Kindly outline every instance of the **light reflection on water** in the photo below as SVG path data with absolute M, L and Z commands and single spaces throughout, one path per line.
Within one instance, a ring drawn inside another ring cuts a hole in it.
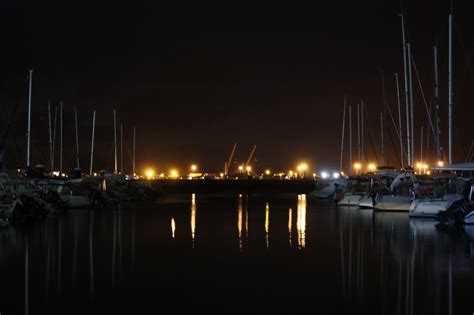
M 299 249 L 304 249 L 306 246 L 306 195 L 304 194 L 298 196 L 297 215 L 297 221 L 296 226 L 297 224 L 298 240 L 298 245 Z
M 175 220 L 172 216 L 171 221 L 171 230 L 173 240 L 175 238 L 175 234 L 176 226 Z
M 270 224 L 270 207 L 268 202 L 266 202 L 265 205 L 265 231 L 266 247 L 269 248 L 270 244 L 269 236 Z
M 289 208 L 288 213 L 288 239 L 289 247 L 292 247 L 292 208 Z
M 406 213 L 388 213 L 350 208 L 338 209 L 332 204 L 301 196 L 289 198 L 228 197 L 219 199 L 199 195 L 193 197 L 188 195 L 184 200 L 95 211 L 76 211 L 62 217 L 51 217 L 29 229 L 8 229 L 0 231 L 0 271 L 3 275 L 0 301 L 9 301 L 26 313 L 38 313 L 53 306 L 76 305 L 80 300 L 89 305 L 114 303 L 111 307 L 118 310 L 131 306 L 145 309 L 151 306 L 142 300 L 143 287 L 181 305 L 192 297 L 191 309 L 206 309 L 205 299 L 212 294 L 225 302 L 228 292 L 221 292 L 220 287 L 240 288 L 228 297 L 239 298 L 243 311 L 253 307 L 262 298 L 252 298 L 252 292 L 259 289 L 264 278 L 269 291 L 265 294 L 268 309 L 277 313 L 286 306 L 289 314 L 305 306 L 312 307 L 309 301 L 318 301 L 322 304 L 331 302 L 334 312 L 347 312 L 353 308 L 366 310 L 370 314 L 450 314 L 471 312 L 470 291 L 474 278 L 474 227 L 464 227 L 459 230 L 436 231 L 433 219 L 410 220 Z M 303 294 L 308 303 L 286 303 L 282 296 L 288 301 L 298 294 Z M 176 221 L 192 228 L 176 234 Z M 201 283 L 199 292 L 190 289 L 194 280 Z M 296 225 L 297 241 L 292 247 L 292 234 Z M 195 217 L 199 203 L 199 221 Z M 249 238 L 249 222 L 253 238 Z M 169 237 L 170 219 L 172 238 Z M 237 200 L 237 217 L 234 209 Z
M 238 208 L 237 228 L 238 230 L 239 250 L 242 251 L 243 247 L 242 233 L 243 217 L 243 204 L 242 195 L 239 195 Z
M 193 192 L 191 202 L 191 216 L 190 220 L 191 228 L 191 234 L 193 249 L 194 247 L 195 241 L 196 223 L 196 196 Z

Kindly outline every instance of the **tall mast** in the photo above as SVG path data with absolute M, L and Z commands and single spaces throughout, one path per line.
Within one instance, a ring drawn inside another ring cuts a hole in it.
M 123 174 L 123 124 L 121 121 L 120 128 L 120 173 Z
M 423 124 L 421 127 L 420 148 L 420 163 L 423 163 Z
M 114 172 L 116 175 L 118 171 L 117 156 L 117 140 L 116 123 L 116 111 L 114 108 L 113 112 L 114 122 Z
M 399 131 L 400 153 L 401 168 L 403 169 L 404 168 L 404 164 L 403 145 L 403 135 L 402 124 L 401 105 L 400 99 L 399 86 L 398 73 L 394 73 L 396 81 L 397 102 L 398 104 L 398 113 L 399 127 L 398 125 Z
M 362 99 L 361 101 L 360 115 L 361 119 L 361 151 L 362 157 L 363 159 L 365 155 L 364 152 L 365 152 L 364 149 L 364 103 Z
M 52 151 L 52 165 L 53 165 L 52 169 L 54 170 L 55 154 L 56 135 L 57 129 L 57 106 L 55 106 L 54 121 L 53 130 L 53 134 Z
M 134 125 L 133 130 L 133 162 L 132 169 L 133 167 L 132 173 L 134 177 L 136 173 L 136 129 Z
M 380 115 L 380 119 L 381 135 L 381 139 L 382 157 L 382 165 L 386 165 L 384 163 L 384 141 L 385 143 L 384 134 L 384 119 L 383 112 L 381 112 Z
M 382 130 L 383 135 L 382 136 L 382 163 L 384 166 L 386 162 L 388 165 L 388 160 L 386 155 L 387 143 L 387 130 L 388 126 L 387 119 L 387 104 L 385 92 L 384 76 L 383 71 L 380 67 L 381 82 L 382 86 L 383 107 L 383 124 L 384 128 Z
M 52 138 L 52 129 L 51 110 L 50 103 L 48 100 L 48 113 L 49 131 L 49 144 L 50 162 L 50 167 L 51 177 L 54 170 L 54 160 Z
M 80 169 L 80 165 L 79 150 L 79 143 L 78 132 L 78 128 L 77 111 L 76 106 L 74 106 L 75 124 L 76 145 L 76 155 L 77 169 Z
M 360 164 L 361 160 L 361 140 L 360 117 L 360 105 L 358 102 L 357 107 L 357 137 L 358 144 L 357 142 L 358 150 L 358 161 Z
M 92 130 L 91 148 L 90 163 L 90 170 L 89 175 L 92 175 L 93 173 L 93 162 L 94 146 L 95 128 L 96 112 L 94 109 L 93 113 Z
M 30 165 L 30 158 L 31 132 L 31 109 L 32 89 L 32 79 L 33 69 L 29 69 L 29 88 L 28 107 L 28 118 L 27 137 L 27 165 L 25 166 L 29 167 Z
M 415 141 L 414 134 L 414 110 L 413 97 L 412 76 L 412 64 L 413 63 L 409 62 L 408 65 L 409 86 L 410 106 L 410 117 L 411 143 L 411 162 L 414 163 L 414 145 Z M 410 43 L 407 43 L 407 56 L 409 61 L 411 60 L 411 48 Z
M 349 111 L 349 160 L 350 174 L 352 174 L 353 165 L 352 164 L 352 110 L 351 106 L 348 107 Z
M 344 143 L 345 126 L 345 122 L 346 104 L 346 99 L 347 101 L 346 95 L 344 99 L 343 116 L 342 126 L 341 141 L 341 147 L 340 162 L 340 166 L 339 171 L 342 172 L 343 168 L 343 161 Z
M 453 126 L 452 122 L 453 118 L 452 116 L 453 112 L 452 113 L 453 101 L 453 95 L 452 80 L 453 82 L 452 73 L 453 69 L 452 68 L 452 37 L 453 39 L 452 32 L 452 6 L 451 8 L 451 12 L 449 15 L 449 54 L 448 52 L 449 57 L 448 78 L 449 87 L 448 88 L 448 105 L 449 103 L 448 112 L 448 134 L 449 132 L 448 139 L 448 163 L 451 164 L 452 162 L 452 141 L 453 137 L 452 132 Z
M 407 54 L 406 47 L 405 30 L 404 17 L 403 13 L 400 14 L 401 20 L 402 31 L 403 51 L 404 75 L 404 90 L 406 109 L 407 132 L 407 164 L 412 166 L 411 157 L 410 133 L 409 107 L 408 83 Z
M 435 121 L 436 125 L 435 134 L 436 155 L 438 161 L 441 160 L 440 139 L 440 113 L 439 104 L 438 71 L 437 50 L 437 46 L 433 46 L 434 66 L 434 85 L 435 117 Z
M 60 105 L 60 165 L 59 170 L 61 175 L 63 172 L 63 103 L 61 100 Z

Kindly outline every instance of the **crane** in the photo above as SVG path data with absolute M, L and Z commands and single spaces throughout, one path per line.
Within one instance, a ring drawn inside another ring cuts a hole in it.
M 255 154 L 256 149 L 256 145 L 254 145 L 248 158 L 244 166 L 245 170 L 248 167 Z
M 236 150 L 237 144 L 235 141 L 231 152 L 231 153 L 227 162 L 225 163 L 224 168 L 224 175 L 227 176 L 229 172 L 234 155 Z

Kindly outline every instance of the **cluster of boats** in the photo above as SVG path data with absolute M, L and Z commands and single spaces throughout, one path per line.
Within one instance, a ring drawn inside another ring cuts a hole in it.
M 322 180 L 319 188 L 316 192 L 316 197 L 334 200 L 340 206 L 357 207 L 363 209 L 373 209 L 377 211 L 396 211 L 407 212 L 411 218 L 434 218 L 444 224 L 454 223 L 463 224 L 474 224 L 474 182 L 471 176 L 474 171 L 474 165 L 465 165 L 470 163 L 464 163 L 455 167 L 451 166 L 445 170 L 441 167 L 436 170 L 434 174 L 426 175 L 420 175 L 410 170 L 398 171 L 394 169 L 367 174 Z
M 0 228 L 13 223 L 20 223 L 43 218 L 49 215 L 61 214 L 70 209 L 84 208 L 88 209 L 113 205 L 129 201 L 152 200 L 158 196 L 158 190 L 151 188 L 149 181 L 131 179 L 119 174 L 113 174 L 103 171 L 96 176 L 89 176 L 74 178 L 35 176 L 26 176 L 20 172 L 6 172 L 0 173 Z

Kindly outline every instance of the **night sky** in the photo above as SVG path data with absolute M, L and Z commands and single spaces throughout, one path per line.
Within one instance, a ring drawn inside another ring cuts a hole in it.
M 361 97 L 368 106 L 370 118 L 365 126 L 371 125 L 378 156 L 380 137 L 379 115 L 382 110 L 382 92 L 379 69 L 383 68 L 389 106 L 396 115 L 396 105 L 394 72 L 398 72 L 403 85 L 403 62 L 398 1 L 314 1 L 310 4 L 267 2 L 262 4 L 224 1 L 218 3 L 161 1 L 101 1 L 96 3 L 56 1 L 5 1 L 0 3 L 0 32 L 2 44 L 0 54 L 0 132 L 3 137 L 9 116 L 19 102 L 12 130 L 7 139 L 6 153 L 9 167 L 24 165 L 26 159 L 27 93 L 27 71 L 31 66 L 34 70 L 32 141 L 33 163 L 41 161 L 48 165 L 48 135 L 47 102 L 56 107 L 61 99 L 64 103 L 64 162 L 67 169 L 75 166 L 75 146 L 73 106 L 77 106 L 79 118 L 81 162 L 86 171 L 89 167 L 92 110 L 97 109 L 95 161 L 97 168 L 113 169 L 113 108 L 117 108 L 119 120 L 123 121 L 126 145 L 124 149 L 125 171 L 131 171 L 130 161 L 132 126 L 137 128 L 137 171 L 151 164 L 165 173 L 171 166 L 186 170 L 192 162 L 209 171 L 221 171 L 234 142 L 238 143 L 236 158 L 241 163 L 245 161 L 253 145 L 257 145 L 255 167 L 286 171 L 304 159 L 313 170 L 339 166 L 340 139 L 344 94 L 353 107 L 355 136 L 355 108 Z M 404 5 L 409 37 L 428 103 L 432 94 L 432 47 L 435 40 L 439 42 L 440 90 L 443 147 L 447 148 L 447 48 L 449 1 L 417 0 Z M 474 86 L 471 60 L 474 52 L 474 9 L 472 1 L 454 1 L 455 23 L 455 126 L 454 161 L 464 160 L 473 137 L 473 122 L 472 90 Z M 419 88 L 414 75 L 416 155 L 419 151 L 419 128 L 422 123 L 427 129 L 427 119 Z M 389 164 L 399 165 L 394 149 L 391 145 Z M 368 135 L 366 149 L 370 159 L 376 160 Z

